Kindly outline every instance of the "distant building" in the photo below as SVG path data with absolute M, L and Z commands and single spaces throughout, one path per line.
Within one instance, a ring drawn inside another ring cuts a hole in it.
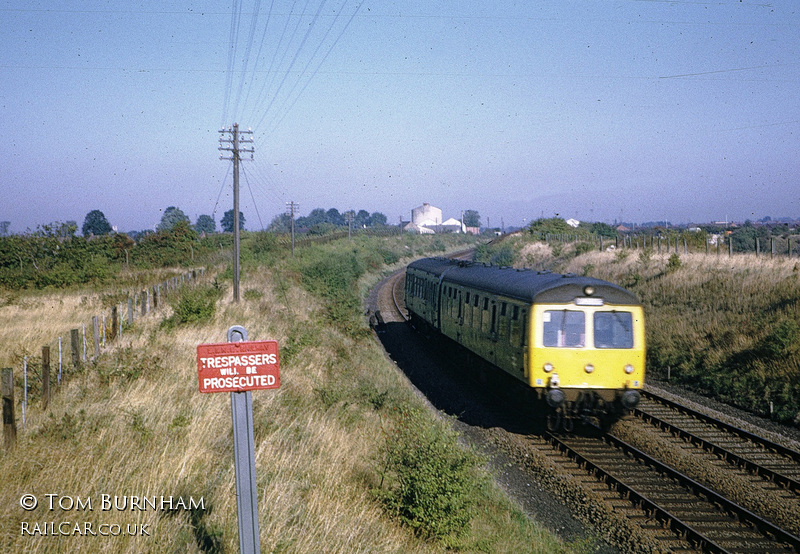
M 576 228 L 580 225 L 580 221 L 573 218 L 571 218 L 566 220 L 566 223 L 570 226 L 574 228 Z
M 432 206 L 428 203 L 423 203 L 423 205 L 413 209 L 412 212 L 412 222 L 418 226 L 433 226 L 442 224 L 443 219 L 442 214 L 442 210 Z
M 422 234 L 461 233 L 471 232 L 475 234 L 479 234 L 480 228 L 467 228 L 460 220 L 453 218 L 443 220 L 442 210 L 433 206 L 428 203 L 423 203 L 423 205 L 412 210 L 412 221 L 402 227 L 404 231 Z

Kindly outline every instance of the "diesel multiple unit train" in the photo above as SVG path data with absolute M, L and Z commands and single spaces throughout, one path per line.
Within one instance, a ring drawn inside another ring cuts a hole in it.
M 591 417 L 606 422 L 638 404 L 644 381 L 645 343 L 643 310 L 636 297 L 624 288 L 603 280 L 567 274 L 514 269 L 441 258 L 426 258 L 411 263 L 406 270 L 405 301 L 412 325 L 433 330 L 522 382 L 553 409 L 547 417 L 549 428 L 569 426 L 576 417 Z

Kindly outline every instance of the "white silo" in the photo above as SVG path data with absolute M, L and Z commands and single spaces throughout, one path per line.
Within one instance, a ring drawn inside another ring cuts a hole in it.
M 412 222 L 419 226 L 441 225 L 443 220 L 442 217 L 442 210 L 432 206 L 428 203 L 423 203 L 423 205 L 413 209 L 412 212 Z

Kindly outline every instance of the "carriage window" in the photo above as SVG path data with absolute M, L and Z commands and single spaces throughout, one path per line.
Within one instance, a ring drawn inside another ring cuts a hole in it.
M 507 308 L 507 304 L 506 302 L 502 302 L 501 305 L 501 317 L 505 317 L 506 316 Z
M 489 301 L 488 297 L 486 298 L 484 298 L 483 309 L 484 310 L 488 310 L 489 305 Z
M 474 297 L 474 307 L 478 307 L 479 303 L 479 297 L 480 296 L 476 295 Z
M 468 291 L 465 296 L 465 304 L 469 304 L 470 300 L 470 294 Z
M 585 316 L 584 312 L 563 310 L 550 310 L 543 313 L 543 343 L 545 347 L 585 347 Z
M 512 314 L 512 318 L 514 321 L 518 320 L 519 314 L 519 306 L 514 305 L 513 308 Z
M 594 343 L 596 348 L 633 348 L 632 312 L 622 312 L 612 311 L 610 312 L 596 312 L 594 315 Z

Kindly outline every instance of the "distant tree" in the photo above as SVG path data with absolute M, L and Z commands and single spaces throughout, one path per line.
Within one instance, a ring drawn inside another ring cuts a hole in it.
M 590 224 L 588 228 L 591 233 L 605 237 L 609 238 L 613 238 L 617 236 L 617 231 L 610 225 L 606 223 L 598 222 Z
M 465 210 L 463 217 L 463 224 L 468 227 L 481 227 L 479 212 L 475 210 Z
M 232 233 L 234 230 L 234 212 L 232 208 L 223 214 L 221 221 L 221 225 L 223 232 Z M 240 231 L 244 229 L 245 222 L 245 218 L 242 212 L 240 210 L 239 215 L 239 229 Z
M 354 216 L 353 225 L 355 227 L 365 227 L 371 225 L 371 217 L 368 211 L 362 209 L 357 212 Z
M 326 222 L 326 213 L 324 209 L 320 208 L 315 208 L 310 212 L 308 216 L 302 216 L 296 219 L 296 226 L 299 227 L 309 228 L 315 225 Z
M 78 229 L 77 222 L 70 220 L 63 222 L 58 222 L 58 221 L 43 225 L 39 225 L 33 235 L 41 237 L 54 237 L 65 238 L 74 237 Z
M 110 234 L 113 230 L 105 215 L 99 210 L 91 210 L 86 216 L 82 228 L 82 233 L 84 237 L 92 235 L 97 236 Z
M 387 217 L 383 213 L 377 212 L 373 212 L 370 216 L 370 226 L 385 226 L 387 223 Z
M 267 230 L 274 233 L 289 233 L 291 230 L 291 215 L 284 213 L 275 216 L 269 225 Z M 297 220 L 296 222 L 296 228 L 297 226 Z
M 344 226 L 346 223 L 344 216 L 335 208 L 330 208 L 326 213 L 326 222 L 330 223 L 337 226 Z
M 534 221 L 530 224 L 528 229 L 532 233 L 541 233 L 545 234 L 549 233 L 553 234 L 574 232 L 574 229 L 568 225 L 564 219 L 559 217 L 554 217 L 552 218 L 541 218 Z
M 216 223 L 212 216 L 208 215 L 200 215 L 197 220 L 195 225 L 195 229 L 198 233 L 203 234 L 211 234 L 216 232 Z
M 190 224 L 189 218 L 185 215 L 183 211 L 176 207 L 170 206 L 165 210 L 157 229 L 159 231 L 170 231 L 174 226 L 180 222 L 184 222 Z

